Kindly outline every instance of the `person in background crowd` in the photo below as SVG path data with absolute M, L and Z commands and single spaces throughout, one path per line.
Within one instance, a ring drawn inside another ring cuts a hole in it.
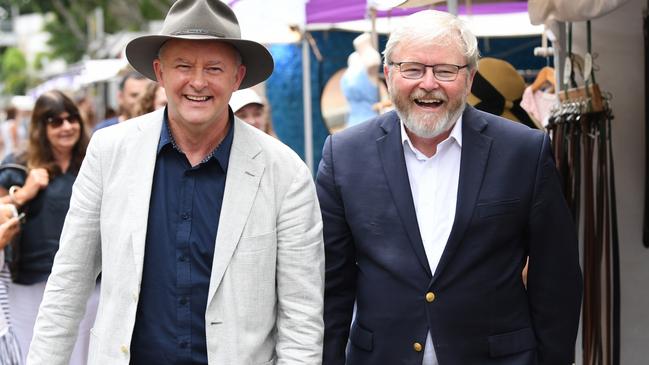
M 395 110 L 327 137 L 316 181 L 323 216 L 326 260 L 324 365 L 373 365 L 396 364 L 429 365 L 572 365 L 581 304 L 582 283 L 576 228 L 560 186 L 548 135 L 466 105 L 478 62 L 477 39 L 465 23 L 449 13 L 427 10 L 411 15 L 390 34 L 384 53 L 384 73 Z M 520 275 L 529 254 L 528 285 L 526 289 Z
M 150 82 L 147 86 L 145 91 L 139 98 L 137 103 L 134 108 L 133 118 L 134 117 L 142 115 L 149 113 L 166 106 L 167 102 L 166 96 L 164 88 L 160 86 L 158 82 Z
M 21 351 L 11 321 L 9 303 L 9 285 L 11 278 L 8 265 L 5 264 L 5 259 L 4 248 L 9 245 L 19 232 L 20 227 L 17 210 L 12 204 L 0 204 L 0 365 L 21 365 L 23 362 Z
M 12 96 L 9 106 L 5 109 L 6 115 L 5 121 L 0 125 L 1 143 L 3 148 L 0 152 L 3 158 L 13 153 L 18 153 L 24 151 L 27 137 L 27 128 L 33 107 L 33 101 L 30 97 L 22 95 Z
M 165 89 L 162 87 L 156 82 L 156 84 L 159 86 L 155 89 L 155 93 L 153 102 L 153 106 L 154 110 L 161 109 L 159 108 L 164 108 L 167 104 L 167 99 Z
M 243 38 L 234 12 L 221 0 L 177 0 L 169 10 L 160 34 L 135 38 L 126 46 L 126 56 L 133 68 L 164 86 L 168 100 L 168 107 L 95 132 L 75 186 L 61 242 L 38 317 L 27 364 L 67 365 L 82 307 L 99 272 L 102 276 L 100 306 L 93 330 L 89 363 L 94 365 L 177 364 L 245 365 L 254 364 L 319 365 L 322 360 L 324 260 L 321 217 L 311 173 L 302 160 L 289 147 L 235 117 L 227 104 L 236 89 L 254 86 L 270 77 L 275 63 L 265 46 Z
M 2 158 L 11 154 L 15 152 L 14 149 L 19 144 L 17 127 L 18 121 L 16 120 L 17 114 L 17 110 L 15 106 L 11 105 L 5 109 L 6 114 L 6 118 L 0 126 L 1 142 L 3 147 L 2 152 Z
M 82 118 L 85 123 L 85 129 L 88 131 L 92 131 L 95 127 L 97 123 L 96 111 L 95 110 L 95 105 L 91 96 L 84 93 L 76 98 L 75 102 L 81 114 Z
M 266 109 L 266 105 L 260 96 L 252 89 L 241 89 L 243 90 L 238 90 L 233 93 L 229 103 L 235 115 L 242 120 L 272 136 L 276 137 Z
M 106 106 L 104 111 L 105 119 L 109 119 L 116 118 L 118 115 L 116 111 L 111 107 L 110 106 Z
M 36 101 L 29 130 L 28 148 L 23 154 L 7 156 L 2 165 L 11 163 L 25 167 L 26 175 L 19 169 L 4 168 L 0 172 L 0 190 L 7 195 L 0 197 L 0 202 L 13 204 L 27 214 L 13 259 L 13 282 L 10 286 L 10 307 L 13 324 L 23 355 L 27 354 L 32 337 L 34 325 L 47 280 L 51 272 L 55 254 L 58 250 L 65 216 L 68 210 L 73 185 L 86 152 L 89 138 L 78 109 L 72 100 L 62 92 L 55 90 L 42 94 Z M 98 293 L 97 288 L 88 304 L 85 318 L 79 329 L 79 340 L 70 364 L 86 364 L 89 335 L 95 315 Z
M 10 102 L 16 109 L 16 115 L 14 123 L 15 132 L 14 143 L 12 147 L 13 153 L 23 153 L 27 147 L 28 134 L 28 130 L 34 106 L 34 101 L 30 96 L 20 95 L 16 95 L 11 98 Z
M 105 120 L 96 125 L 94 131 L 122 122 L 132 117 L 139 98 L 145 91 L 147 86 L 151 81 L 146 78 L 138 72 L 130 70 L 124 75 L 120 83 L 117 98 L 119 106 L 119 115 L 115 117 Z

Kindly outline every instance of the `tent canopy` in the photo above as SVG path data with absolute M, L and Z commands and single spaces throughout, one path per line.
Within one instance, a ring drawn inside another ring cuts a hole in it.
M 481 2 L 469 7 L 463 5 L 459 7 L 459 17 L 467 21 L 474 34 L 479 37 L 505 37 L 539 35 L 543 33 L 543 26 L 532 25 L 527 11 L 527 3 L 523 1 L 512 1 L 510 2 Z M 369 7 L 374 5 L 368 3 L 368 0 L 310 0 L 306 5 L 307 30 L 327 30 L 332 29 L 359 32 L 371 32 L 371 25 Z M 422 7 L 405 9 L 397 8 L 387 11 L 376 10 L 376 18 L 375 31 L 380 34 L 388 34 L 403 22 L 405 16 L 423 9 Z M 436 6 L 435 9 L 447 10 L 447 6 Z M 335 6 L 340 6 L 343 10 L 337 10 Z
M 389 3 L 400 3 L 392 0 L 229 0 L 229 4 L 233 9 L 241 25 L 242 37 L 266 44 L 283 43 L 297 43 L 301 38 L 300 31 L 342 30 L 356 32 L 372 32 L 371 12 L 369 8 L 382 9 Z M 535 26 L 530 23 L 526 1 L 473 0 L 473 6 L 459 6 L 459 15 L 468 22 L 477 37 L 503 37 L 541 35 L 543 26 Z M 394 8 L 390 10 L 376 10 L 375 32 L 386 35 L 403 20 L 404 16 L 423 9 L 424 8 Z M 434 7 L 440 10 L 446 10 L 446 6 L 441 4 Z

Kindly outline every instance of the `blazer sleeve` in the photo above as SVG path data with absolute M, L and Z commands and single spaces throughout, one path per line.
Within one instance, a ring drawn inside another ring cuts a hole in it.
M 101 255 L 99 229 L 99 221 L 102 191 L 102 181 L 100 163 L 100 153 L 97 138 L 93 138 L 90 144 L 74 185 L 69 210 L 66 217 L 60 240 L 60 246 L 54 260 L 52 272 L 47 282 L 44 295 L 35 324 L 34 335 L 28 354 L 27 364 L 39 364 L 62 365 L 67 364 L 76 340 L 79 324 L 84 314 L 87 300 L 95 286 L 101 265 Z
M 329 136 L 325 143 L 316 179 L 316 187 L 321 207 L 323 220 L 325 247 L 325 296 L 324 319 L 325 329 L 323 353 L 323 365 L 345 365 L 345 350 L 347 345 L 356 293 L 356 261 L 353 237 L 347 222 L 342 197 L 336 183 L 334 160 L 333 136 Z
M 301 163 L 280 205 L 277 221 L 277 292 L 278 298 L 277 325 L 278 337 L 276 347 L 277 365 L 299 364 L 308 365 L 321 365 L 322 351 L 323 325 L 322 315 L 323 309 L 324 259 L 322 231 L 322 221 L 311 172 Z
M 548 136 L 544 135 L 540 152 L 534 191 L 533 204 L 529 219 L 529 250 L 528 295 L 533 323 L 538 343 L 538 355 L 539 365 L 562 364 L 572 364 L 574 360 L 574 347 L 578 329 L 582 290 L 582 278 L 579 262 L 578 238 L 575 225 L 560 186 L 558 174 L 552 155 Z

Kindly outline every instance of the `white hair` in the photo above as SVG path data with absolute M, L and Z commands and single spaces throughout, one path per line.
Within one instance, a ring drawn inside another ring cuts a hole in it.
M 435 10 L 425 10 L 409 15 L 405 20 L 400 27 L 396 28 L 390 35 L 384 51 L 384 64 L 388 65 L 393 61 L 391 58 L 394 51 L 401 42 L 417 44 L 433 43 L 446 46 L 454 44 L 460 47 L 460 51 L 466 58 L 469 70 L 476 70 L 479 57 L 479 53 L 476 36 L 471 31 L 466 23 L 457 17 L 449 13 Z

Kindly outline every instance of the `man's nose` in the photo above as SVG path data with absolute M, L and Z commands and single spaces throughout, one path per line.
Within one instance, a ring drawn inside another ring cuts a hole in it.
M 424 74 L 421 79 L 420 82 L 419 87 L 425 90 L 433 90 L 439 87 L 439 81 L 435 78 L 434 73 L 432 67 L 426 67 L 425 70 Z
M 207 84 L 205 76 L 202 69 L 198 68 L 197 68 L 195 72 L 192 74 L 192 78 L 190 84 L 193 87 L 198 90 L 203 89 L 206 85 Z

